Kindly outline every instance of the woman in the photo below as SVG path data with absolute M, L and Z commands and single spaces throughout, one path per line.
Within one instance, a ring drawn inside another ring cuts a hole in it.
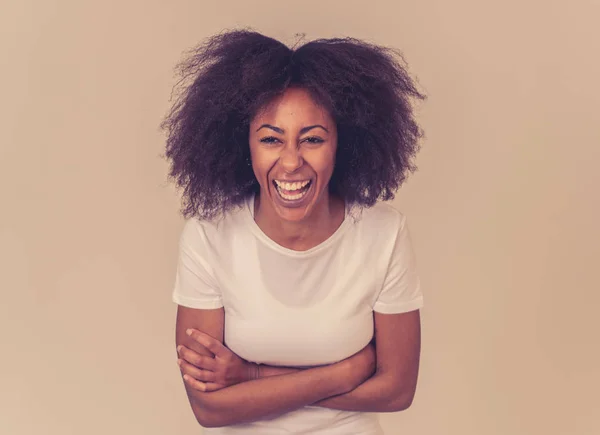
M 168 130 L 167 151 L 172 176 L 184 191 L 184 215 L 187 219 L 180 241 L 180 253 L 173 299 L 178 305 L 176 332 L 178 359 L 190 404 L 198 422 L 212 434 L 381 434 L 376 413 L 400 411 L 411 405 L 416 387 L 420 349 L 420 309 L 423 302 L 405 217 L 383 201 L 389 200 L 411 170 L 421 132 L 412 115 L 411 101 L 422 97 L 392 50 L 350 38 L 311 41 L 295 49 L 253 31 L 237 30 L 215 35 L 191 53 L 180 72 L 190 80 L 163 126 Z

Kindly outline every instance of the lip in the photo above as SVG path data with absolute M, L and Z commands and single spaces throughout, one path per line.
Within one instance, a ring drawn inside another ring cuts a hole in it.
M 306 181 L 310 181 L 313 179 L 311 178 L 307 178 L 305 179 L 299 179 L 295 180 L 287 179 L 273 179 L 273 181 L 276 181 L 288 183 L 301 182 Z
M 277 189 L 273 182 L 269 183 L 271 184 L 270 188 L 272 189 L 271 195 L 273 200 L 277 202 L 284 207 L 289 208 L 297 208 L 302 207 L 308 204 L 312 199 L 315 187 L 315 182 L 311 177 L 310 179 L 296 180 L 295 181 L 289 180 L 285 180 L 277 179 L 277 181 L 292 182 L 306 181 L 308 180 L 311 182 L 308 190 L 305 195 L 301 198 L 296 200 L 287 200 L 281 197 L 277 191 Z

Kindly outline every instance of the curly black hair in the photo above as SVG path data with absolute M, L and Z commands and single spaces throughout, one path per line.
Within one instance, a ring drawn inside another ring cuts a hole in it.
M 378 200 L 390 200 L 409 174 L 416 170 L 413 160 L 418 150 L 422 131 L 413 116 L 413 100 L 426 98 L 418 90 L 408 73 L 401 53 L 391 48 L 379 46 L 353 38 L 316 39 L 294 48 L 250 29 L 227 30 L 208 38 L 188 53 L 177 67 L 181 78 L 176 88 L 182 89 L 161 126 L 167 132 L 166 157 L 170 163 L 169 175 L 183 191 L 182 214 L 186 217 L 213 218 L 242 203 L 248 196 L 260 189 L 250 164 L 249 125 L 255 114 L 267 103 L 292 86 L 306 89 L 316 101 L 331 113 L 338 129 L 338 145 L 334 170 L 329 186 L 330 191 L 350 204 L 371 208 Z

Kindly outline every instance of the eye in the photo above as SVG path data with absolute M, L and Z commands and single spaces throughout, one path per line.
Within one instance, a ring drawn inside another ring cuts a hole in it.
M 275 144 L 280 141 L 279 140 L 278 138 L 272 136 L 266 137 L 265 137 L 261 139 L 260 140 L 261 143 L 270 144 Z
M 313 145 L 320 144 L 324 142 L 324 140 L 318 137 L 314 136 L 313 137 L 309 137 L 304 140 L 306 142 Z

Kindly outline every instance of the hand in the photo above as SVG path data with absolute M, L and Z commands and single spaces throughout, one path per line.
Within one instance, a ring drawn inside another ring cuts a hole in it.
M 375 373 L 376 367 L 376 350 L 372 341 L 363 349 L 346 360 L 349 365 L 350 374 L 349 378 L 351 382 L 352 390 L 368 379 Z
M 256 378 L 257 374 L 257 366 L 242 359 L 217 340 L 206 334 L 194 329 L 186 331 L 190 337 L 215 356 L 213 357 L 202 355 L 183 345 L 178 346 L 178 353 L 180 357 L 178 361 L 186 383 L 193 388 L 205 392 L 216 391 L 220 389 Z

